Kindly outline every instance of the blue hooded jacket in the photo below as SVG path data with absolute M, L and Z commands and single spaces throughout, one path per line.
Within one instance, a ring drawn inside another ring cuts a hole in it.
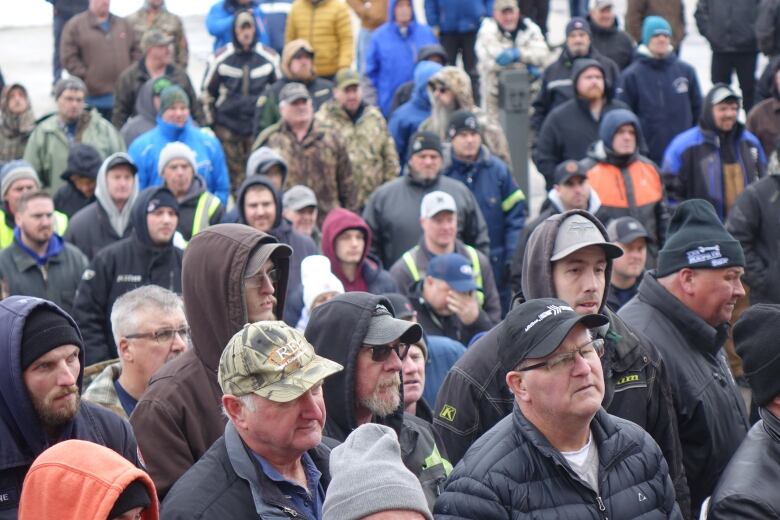
M 217 50 L 231 42 L 233 38 L 233 19 L 236 11 L 241 8 L 251 8 L 254 15 L 257 29 L 257 40 L 265 45 L 272 44 L 266 29 L 266 22 L 259 6 L 257 0 L 251 0 L 248 6 L 238 6 L 235 0 L 221 0 L 211 7 L 205 21 L 208 32 L 215 38 L 213 45 L 213 52 Z
M 23 479 L 35 458 L 54 443 L 64 440 L 77 439 L 89 441 L 109 447 L 139 467 L 136 441 L 129 423 L 113 412 L 83 400 L 75 417 L 64 425 L 58 439 L 50 439 L 40 421 L 24 384 L 22 374 L 21 348 L 24 325 L 31 312 L 38 307 L 47 307 L 64 316 L 78 332 L 76 324 L 70 316 L 53 303 L 42 299 L 24 296 L 12 296 L 0 302 L 0 329 L 3 333 L 0 343 L 0 491 L 5 496 L 0 509 L 0 520 L 16 519 Z M 79 351 L 80 370 L 77 383 L 81 389 L 84 366 L 84 348 Z
M 412 20 L 408 27 L 405 35 L 401 33 L 399 26 L 395 23 L 394 12 L 397 0 L 390 0 L 388 4 L 388 21 L 373 32 L 366 55 L 365 74 L 370 80 L 376 89 L 378 102 L 383 114 L 388 117 L 393 96 L 397 88 L 402 84 L 412 79 L 419 50 L 424 46 L 439 43 L 429 26 L 417 22 L 412 9 Z
M 415 85 L 411 99 L 394 111 L 389 121 L 388 128 L 395 142 L 397 151 L 402 164 L 407 160 L 407 149 L 409 140 L 424 120 L 431 115 L 431 103 L 427 88 L 429 79 L 443 67 L 439 64 L 431 61 L 422 61 L 415 66 L 414 79 Z
M 163 180 L 157 169 L 160 152 L 165 145 L 171 142 L 178 141 L 187 145 L 196 153 L 197 172 L 206 182 L 208 191 L 218 197 L 223 205 L 227 204 L 230 187 L 227 165 L 222 146 L 216 137 L 197 127 L 193 124 L 191 118 L 181 127 L 165 122 L 158 114 L 155 128 L 139 136 L 131 145 L 128 152 L 138 168 L 137 176 L 140 190 L 152 186 L 163 185 Z
M 431 27 L 439 26 L 441 33 L 454 32 L 461 33 L 476 32 L 479 28 L 483 18 L 492 16 L 494 0 L 425 0 L 425 7 L 426 19 Z

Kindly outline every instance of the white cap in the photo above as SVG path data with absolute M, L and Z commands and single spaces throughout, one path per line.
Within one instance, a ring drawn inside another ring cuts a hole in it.
M 434 191 L 425 195 L 422 200 L 420 214 L 422 218 L 430 218 L 443 211 L 457 212 L 457 207 L 454 198 L 448 193 L 441 191 Z
M 318 296 L 327 292 L 336 292 L 342 295 L 345 291 L 342 283 L 331 271 L 330 259 L 322 255 L 311 255 L 303 259 L 301 263 L 301 275 L 303 290 L 303 297 L 305 307 L 310 310 L 312 305 Z

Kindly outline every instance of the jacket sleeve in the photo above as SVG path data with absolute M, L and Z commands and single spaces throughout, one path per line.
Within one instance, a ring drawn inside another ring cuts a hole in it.
M 472 192 L 468 190 L 466 194 L 469 201 L 466 208 L 466 222 L 464 223 L 462 241 L 476 248 L 488 256 L 490 255 L 490 243 L 487 225 L 483 215 Z
M 226 206 L 230 191 L 230 185 L 228 171 L 223 149 L 216 137 L 212 137 L 211 148 L 211 159 L 213 166 L 213 170 L 210 177 L 207 182 L 209 191 L 220 199 L 222 204 Z
M 738 197 L 728 216 L 726 223 L 726 228 L 733 237 L 739 241 L 743 249 L 746 263 L 744 278 L 748 285 L 752 287 L 758 287 L 764 284 L 767 279 L 767 272 L 769 267 L 758 252 L 757 243 L 760 236 L 760 228 L 762 224 L 761 214 L 758 202 L 753 194 L 753 190 L 748 189 Z
M 209 33 L 213 37 L 218 38 L 226 32 L 230 31 L 233 23 L 233 14 L 227 11 L 223 7 L 223 3 L 220 2 L 212 6 L 206 18 L 206 26 Z
M 144 54 L 141 48 L 141 34 L 137 32 L 133 29 L 132 25 L 125 20 L 125 24 L 128 30 L 132 35 L 132 39 L 130 45 L 129 51 L 130 59 L 131 63 L 135 62 L 141 59 L 144 55 Z
M 369 196 L 369 198 L 362 213 L 362 217 L 371 229 L 372 233 L 372 242 L 370 245 L 370 253 L 381 260 L 384 265 L 387 261 L 383 254 L 383 235 L 381 225 L 381 211 L 377 207 L 377 201 L 379 198 L 376 191 Z
M 114 91 L 114 102 L 112 111 L 111 122 L 115 128 L 120 129 L 129 118 L 133 111 L 135 103 L 135 98 L 132 86 L 132 79 L 129 74 L 122 74 L 117 81 Z
M 338 147 L 337 166 L 338 197 L 341 207 L 354 211 L 358 211 L 357 202 L 357 191 L 353 174 L 352 167 L 346 148 L 343 143 L 339 142 Z
M 102 124 L 105 126 L 105 138 L 107 142 L 107 149 L 111 151 L 107 155 L 119 152 L 126 152 L 126 144 L 122 136 L 116 128 L 106 121 Z
M 382 180 L 385 182 L 392 180 L 398 176 L 400 171 L 400 162 L 398 153 L 393 139 L 385 126 L 384 130 L 385 140 L 382 152 L 383 160 L 383 173 Z
M 289 43 L 289 42 L 298 38 L 296 18 L 300 16 L 297 6 L 294 2 L 287 17 L 285 32 L 285 45 Z
M 84 339 L 85 347 L 85 365 L 89 365 L 115 357 L 110 350 L 111 342 L 108 338 L 111 331 L 106 330 L 108 307 L 108 300 L 110 284 L 114 278 L 113 269 L 109 266 L 105 256 L 99 254 L 85 270 L 76 292 L 74 300 L 73 317 L 77 323 Z
M 524 32 L 525 39 L 519 47 L 521 54 L 520 59 L 522 63 L 533 65 L 539 67 L 544 66 L 550 54 L 549 48 L 542 32 L 538 25 L 529 20 L 525 20 L 528 27 Z
M 501 303 L 495 280 L 495 275 L 492 270 L 488 257 L 480 257 L 480 268 L 482 272 L 484 297 L 484 303 L 483 308 L 485 312 L 490 319 L 492 323 L 496 324 L 501 321 L 501 311 L 502 313 Z
M 695 20 L 700 34 L 706 38 L 711 43 L 711 39 L 709 33 L 709 9 L 708 0 L 698 0 L 697 6 L 694 15 Z
M 205 117 L 202 105 L 196 94 L 189 77 L 186 74 L 182 79 L 182 86 L 191 101 L 191 114 L 193 119 L 201 126 L 205 125 Z
M 438 499 L 434 508 L 434 519 L 439 520 L 510 520 L 510 510 L 503 504 L 493 489 L 489 488 L 485 482 L 476 479 L 468 475 L 458 475 L 456 470 L 448 482 L 443 493 Z
M 396 110 L 390 118 L 388 125 L 390 133 L 394 141 L 396 150 L 398 154 L 400 163 L 403 164 L 405 161 L 406 151 L 408 140 L 410 136 L 408 130 L 408 125 L 404 125 L 398 110 Z
M 487 19 L 481 26 L 478 32 L 475 47 L 476 54 L 481 66 L 489 67 L 499 71 L 502 67 L 498 66 L 495 62 L 496 57 L 507 48 L 503 43 L 500 37 L 494 19 Z M 521 59 L 523 58 L 521 53 Z
M 701 113 L 703 103 L 702 96 L 697 74 L 693 69 L 689 75 L 689 92 L 691 108 L 694 124 L 699 120 Z
M 530 123 L 531 128 L 537 132 L 540 132 L 552 104 L 552 96 L 548 86 L 548 82 L 546 77 L 543 77 L 540 90 L 537 94 L 532 103 L 533 108 L 533 112 Z
M 666 200 L 665 193 L 661 200 L 655 204 L 655 214 L 658 243 L 657 245 L 659 250 L 662 248 L 665 242 L 667 233 L 668 226 L 670 219 L 670 214 Z
M 636 75 L 631 73 L 627 73 L 627 70 L 624 70 L 619 77 L 616 93 L 616 99 L 625 103 L 632 112 L 636 113 L 638 110 L 638 103 L 636 83 L 635 81 Z M 693 97 L 690 91 L 691 84 L 689 84 L 689 96 Z M 698 114 L 694 114 L 694 118 L 696 118 Z
M 38 128 L 34 129 L 25 147 L 23 159 L 28 162 L 38 174 L 44 186 L 51 186 L 51 181 L 48 177 L 48 172 L 44 172 L 43 163 L 41 159 L 40 154 L 43 149 L 45 134 L 39 126 Z
M 368 47 L 366 52 L 365 61 L 364 75 L 368 78 L 376 90 L 380 87 L 381 62 L 379 54 L 379 41 L 375 34 L 369 39 Z
M 339 69 L 351 68 L 354 56 L 354 45 L 352 29 L 352 23 L 349 10 L 346 5 L 340 4 L 336 22 L 336 36 L 339 48 L 337 64 Z
M 647 9 L 647 0 L 628 0 L 625 23 L 627 31 L 636 42 L 641 42 L 641 32 L 642 25 Z
M 425 0 L 425 14 L 427 23 L 431 28 L 439 27 L 440 23 L 439 14 L 439 0 Z
M 160 500 L 164 497 L 176 481 L 182 475 L 196 462 L 192 455 L 192 451 L 186 440 L 186 433 L 165 403 L 142 399 L 137 405 L 130 418 L 130 422 L 136 434 L 140 453 L 147 470 L 154 482 Z
M 707 516 L 707 520 L 731 520 L 735 519 L 746 520 L 761 520 L 780 517 L 780 511 L 776 510 L 769 504 L 764 502 L 760 497 L 752 496 L 746 496 L 742 494 L 731 494 L 726 496 L 714 503 L 710 504 L 710 510 Z
M 145 160 L 147 154 L 144 153 L 144 148 L 147 146 L 146 139 L 136 138 L 130 146 L 128 152 L 133 161 L 136 165 L 138 169 L 137 176 L 138 180 L 139 192 L 150 186 L 150 172 Z
M 522 190 L 518 188 L 508 170 L 506 170 L 503 178 L 502 187 L 502 209 L 504 213 L 504 244 L 505 250 L 504 263 L 508 266 L 511 262 L 512 257 L 518 243 L 520 235 L 524 226 L 526 214 L 526 198 Z
M 64 26 L 60 42 L 60 59 L 63 67 L 72 75 L 83 79 L 86 75 L 87 71 L 87 65 L 82 59 L 77 40 L 77 20 L 72 19 Z
M 692 166 L 684 159 L 685 143 L 681 140 L 682 134 L 674 138 L 664 153 L 663 163 L 661 174 L 670 207 L 674 207 L 687 198 L 687 191 L 686 187 L 687 171 Z
M 563 154 L 562 147 L 557 134 L 556 121 L 548 117 L 544 122 L 540 133 L 536 143 L 536 148 L 533 153 L 533 160 L 539 172 L 544 176 L 546 184 L 546 188 L 550 189 L 554 183 L 553 176 L 555 168 L 563 159 Z

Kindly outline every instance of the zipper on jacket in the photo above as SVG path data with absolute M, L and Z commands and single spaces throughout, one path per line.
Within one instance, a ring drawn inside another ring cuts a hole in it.
M 601 515 L 604 520 L 608 520 L 608 518 L 605 513 L 606 512 L 606 508 L 603 502 L 601 497 L 597 494 L 596 499 L 599 510 L 602 514 L 603 515 Z
M 296 510 L 288 507 L 286 506 L 281 506 L 283 511 L 291 517 L 293 518 L 297 518 L 300 516 Z

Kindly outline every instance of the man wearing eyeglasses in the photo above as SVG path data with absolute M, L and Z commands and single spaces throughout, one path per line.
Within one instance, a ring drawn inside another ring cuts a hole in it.
M 305 332 L 306 337 L 318 354 L 345 366 L 343 371 L 327 379 L 323 385 L 328 416 L 323 434 L 342 443 L 352 431 L 362 424 L 372 422 L 391 426 L 398 433 L 404 465 L 419 478 L 431 509 L 452 467 L 439 450 L 430 424 L 404 411 L 401 374 L 409 346 L 420 340 L 423 331 L 419 324 L 395 318 L 395 312 L 389 299 L 363 292 L 350 292 L 338 296 L 319 306 L 313 311 Z
M 601 358 L 604 354 L 604 340 L 594 338 L 590 330 L 608 325 L 610 319 L 600 314 L 577 312 L 562 299 L 542 298 L 524 303 L 511 310 L 498 336 L 500 366 L 515 403 L 513 412 L 480 438 L 469 450 L 451 476 L 434 509 L 437 519 L 469 519 L 492 520 L 526 517 L 545 518 L 682 518 L 663 454 L 649 434 L 636 424 L 608 414 L 601 406 L 606 392 Z
M 105 407 L 125 418 L 129 417 L 147 387 L 152 376 L 159 368 L 185 351 L 190 345 L 190 331 L 185 318 L 182 299 L 173 292 L 155 285 L 146 285 L 133 290 L 119 297 L 112 307 L 111 316 L 112 331 L 120 359 L 109 363 L 92 381 L 83 394 L 83 398 Z

